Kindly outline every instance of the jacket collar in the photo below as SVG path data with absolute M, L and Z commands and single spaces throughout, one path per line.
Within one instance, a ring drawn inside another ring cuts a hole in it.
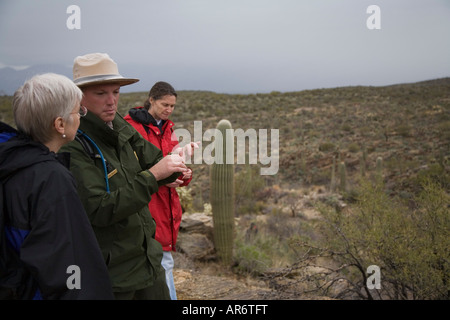
M 135 107 L 137 108 L 130 109 L 129 112 L 129 116 L 135 121 L 144 125 L 145 130 L 148 132 L 149 128 L 150 129 L 156 132 L 159 128 L 160 133 L 162 134 L 165 130 L 166 128 L 170 128 L 173 126 L 173 122 L 170 120 L 162 120 L 162 121 L 159 126 L 154 118 L 145 108 L 141 107 Z
M 112 129 L 103 121 L 98 117 L 92 113 L 88 112 L 86 116 L 81 119 L 79 129 L 84 132 L 92 138 L 96 142 L 100 140 L 109 145 L 116 145 L 118 139 L 120 127 L 120 122 L 116 121 L 119 116 L 117 112 L 113 123 L 114 129 Z
M 129 114 L 132 119 L 137 122 L 147 125 L 151 124 L 157 127 L 157 123 L 153 116 L 144 108 L 142 107 L 138 107 L 129 110 Z

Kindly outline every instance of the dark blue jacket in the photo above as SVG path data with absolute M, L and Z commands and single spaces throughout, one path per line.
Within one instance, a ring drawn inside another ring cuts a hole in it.
M 81 202 L 78 197 L 74 178 L 67 167 L 69 158 L 52 152 L 44 145 L 33 141 L 0 122 L 0 289 L 0 298 L 33 299 L 113 299 L 109 276 L 93 231 Z

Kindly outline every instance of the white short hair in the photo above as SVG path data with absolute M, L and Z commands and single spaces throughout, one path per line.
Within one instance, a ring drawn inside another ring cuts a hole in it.
M 59 117 L 69 121 L 70 114 L 76 103 L 80 102 L 82 98 L 82 92 L 70 79 L 62 75 L 51 73 L 44 73 L 46 74 L 37 75 L 26 81 L 15 93 L 13 99 L 13 107 L 14 119 L 18 130 L 30 136 L 33 140 L 45 143 L 51 139 L 54 120 Z

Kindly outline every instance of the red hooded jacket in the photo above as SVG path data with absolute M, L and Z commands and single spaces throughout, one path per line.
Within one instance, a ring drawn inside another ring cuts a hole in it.
M 166 186 L 160 186 L 158 192 L 152 195 L 151 201 L 149 203 L 149 209 L 152 216 L 156 222 L 156 240 L 161 243 L 164 251 L 174 251 L 180 225 L 182 215 L 182 211 L 178 193 L 175 188 L 171 188 Z M 161 150 L 164 156 L 173 151 L 178 145 L 178 140 L 174 133 L 172 128 L 174 124 L 172 121 L 168 120 L 164 123 L 161 130 L 157 127 L 156 122 L 144 107 L 138 107 L 130 110 L 128 115 L 124 117 L 143 137 Z M 186 181 L 180 186 L 187 186 L 193 177 Z

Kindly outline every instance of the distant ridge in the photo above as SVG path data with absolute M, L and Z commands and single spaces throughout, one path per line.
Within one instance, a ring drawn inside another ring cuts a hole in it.
M 39 74 L 51 72 L 64 75 L 72 79 L 72 67 L 68 67 L 60 65 L 37 65 L 24 69 L 20 70 L 16 70 L 12 68 L 8 67 L 0 69 L 0 95 L 13 95 L 16 90 L 28 79 L 37 74 Z
M 61 74 L 66 76 L 72 79 L 72 67 L 70 66 L 47 64 L 43 65 L 37 65 L 24 69 L 18 70 L 8 67 L 0 68 L 0 95 L 13 95 L 16 90 L 28 79 L 35 75 L 50 72 Z M 417 85 L 421 86 L 450 85 L 450 77 L 444 77 L 446 78 L 441 78 L 422 81 L 409 83 L 401 83 L 388 85 L 372 86 L 375 87 L 384 87 Z M 126 88 L 125 92 L 130 92 L 130 89 L 134 92 L 148 91 L 145 82 L 146 81 L 141 81 L 132 88 Z M 136 70 L 122 70 L 126 74 L 131 74 L 135 77 L 139 78 L 143 80 L 145 75 L 140 76 Z M 350 85 L 341 87 L 350 87 L 354 86 L 361 87 L 368 87 L 372 85 Z M 179 91 L 206 91 L 214 92 L 210 90 L 185 90 L 180 87 Z M 302 91 L 305 89 L 294 90 L 297 91 Z M 315 88 L 318 89 L 328 89 L 326 88 Z
M 417 82 L 407 83 L 402 83 L 384 86 L 380 86 L 383 87 L 402 86 L 414 85 L 415 86 L 427 86 L 446 85 L 450 85 L 450 77 L 444 77 L 446 78 L 442 78 L 427 80 Z

